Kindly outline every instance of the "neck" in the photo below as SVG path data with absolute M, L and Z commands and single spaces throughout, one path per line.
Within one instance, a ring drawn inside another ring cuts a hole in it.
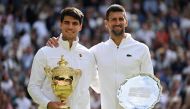
M 73 40 L 68 40 L 69 44 L 70 49 L 71 48 L 73 43 Z
M 125 36 L 124 33 L 123 35 L 117 36 L 111 35 L 111 38 L 117 46 L 119 46 L 122 40 Z
M 71 49 L 73 42 L 74 40 L 75 42 L 76 38 L 72 39 L 68 39 L 63 37 L 62 38 L 64 41 L 68 41 L 69 42 L 69 46 Z

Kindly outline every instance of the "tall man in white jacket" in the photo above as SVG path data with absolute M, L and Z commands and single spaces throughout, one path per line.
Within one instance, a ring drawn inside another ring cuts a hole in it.
M 83 13 L 79 10 L 73 7 L 69 7 L 64 9 L 61 12 L 61 22 L 60 26 L 61 28 L 61 32 L 62 32 L 58 41 L 58 42 L 60 46 L 56 48 L 47 47 L 47 46 L 43 47 L 39 49 L 34 58 L 31 73 L 30 80 L 28 86 L 28 91 L 31 96 L 36 103 L 39 104 L 39 109 L 60 109 L 61 106 L 64 105 L 54 93 L 51 86 L 51 81 L 46 74 L 44 70 L 44 67 L 48 66 L 52 67 L 52 68 L 57 66 L 57 63 L 60 59 L 63 54 L 65 60 L 68 62 L 68 66 L 73 68 L 76 69 L 80 69 L 82 73 L 77 85 L 72 94 L 68 99 L 68 104 L 70 108 L 68 109 L 90 109 L 90 103 L 89 86 L 92 81 L 94 82 L 94 80 L 93 80 L 96 75 L 95 61 L 92 53 L 90 53 L 88 49 L 80 44 L 78 42 L 78 34 L 80 30 L 81 32 L 83 17 L 84 17 Z
M 150 53 L 148 47 L 144 44 L 137 41 L 133 39 L 129 33 L 125 33 L 125 29 L 128 25 L 127 17 L 126 14 L 125 10 L 122 6 L 114 4 L 110 6 L 107 10 L 106 14 L 105 25 L 108 30 L 110 37 L 110 39 L 105 42 L 100 43 L 94 46 L 90 49 L 91 51 L 94 55 L 98 69 L 99 79 L 100 79 L 101 105 L 102 109 L 123 109 L 119 104 L 119 102 L 117 98 L 117 91 L 122 83 L 124 82 L 126 78 L 137 73 L 149 73 L 153 75 L 153 67 L 151 62 Z M 51 38 L 48 42 L 49 46 L 57 46 L 57 39 L 55 38 Z
M 105 21 L 106 27 L 108 30 L 110 37 L 110 39 L 105 42 L 100 43 L 91 48 L 91 52 L 94 54 L 98 68 L 101 90 L 101 103 L 102 109 L 123 109 L 119 104 L 119 102 L 117 98 L 117 91 L 122 83 L 124 82 L 126 78 L 137 73 L 148 73 L 153 74 L 153 67 L 151 62 L 150 53 L 148 47 L 144 44 L 137 41 L 133 39 L 129 33 L 125 33 L 125 29 L 128 25 L 125 9 L 122 6 L 118 5 L 111 5 L 108 9 L 106 13 L 106 17 Z

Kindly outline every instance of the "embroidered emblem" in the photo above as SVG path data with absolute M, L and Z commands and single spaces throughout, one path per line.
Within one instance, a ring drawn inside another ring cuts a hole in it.
M 125 55 L 128 57 L 129 57 L 133 56 L 130 54 Z
M 82 57 L 82 54 L 79 54 L 80 57 Z

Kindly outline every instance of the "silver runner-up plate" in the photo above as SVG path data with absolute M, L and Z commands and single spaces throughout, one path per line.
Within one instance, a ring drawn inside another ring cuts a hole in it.
M 158 101 L 159 101 L 162 89 L 159 79 L 158 80 L 155 76 L 148 74 L 137 74 L 139 75 L 134 75 L 126 79 L 127 80 L 123 82 L 118 90 L 117 95 L 118 101 L 119 99 L 119 104 L 125 109 L 152 109 Z

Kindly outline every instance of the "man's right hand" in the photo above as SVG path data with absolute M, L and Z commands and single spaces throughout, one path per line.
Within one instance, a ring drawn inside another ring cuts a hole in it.
M 66 105 L 64 103 L 60 102 L 49 102 L 47 105 L 47 109 L 61 109 L 61 106 Z
M 48 46 L 53 48 L 54 47 L 58 47 L 59 43 L 58 45 L 58 40 L 59 38 L 58 37 L 56 38 L 57 37 L 53 37 L 49 39 L 48 40 L 46 44 Z

